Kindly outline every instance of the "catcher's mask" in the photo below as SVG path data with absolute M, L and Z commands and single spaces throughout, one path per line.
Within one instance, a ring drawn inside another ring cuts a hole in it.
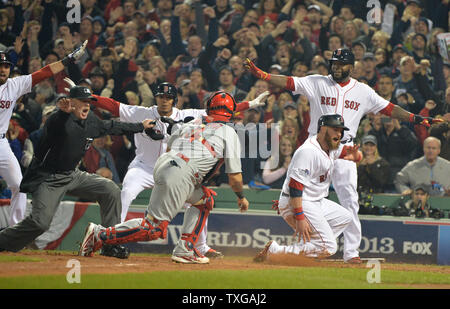
M 213 118 L 213 121 L 220 121 L 229 122 L 234 113 L 236 109 L 236 104 L 235 100 L 232 95 L 222 91 L 218 91 L 211 95 L 207 102 L 207 107 L 206 111 L 208 115 Z

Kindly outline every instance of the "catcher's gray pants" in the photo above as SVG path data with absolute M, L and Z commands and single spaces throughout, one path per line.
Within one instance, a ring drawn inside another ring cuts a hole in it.
M 202 199 L 203 191 L 196 176 L 196 170 L 195 166 L 191 161 L 186 163 L 183 159 L 168 153 L 166 153 L 158 159 L 154 172 L 155 183 L 147 210 L 152 217 L 160 221 L 171 221 L 183 207 L 186 202 L 193 204 Z M 174 254 L 179 255 L 192 255 L 194 251 L 189 241 L 197 240 L 208 214 L 204 209 L 201 210 L 193 206 L 185 210 L 183 225 L 181 233 L 187 235 L 195 234 L 193 239 L 186 239 L 183 237 L 178 242 L 174 250 Z M 128 220 L 113 227 L 117 232 L 131 230 L 137 230 L 142 224 L 142 218 Z
M 66 194 L 99 202 L 102 224 L 105 226 L 112 226 L 120 222 L 121 207 L 120 196 L 120 188 L 112 181 L 98 175 L 77 170 L 66 174 L 53 174 L 43 181 L 32 194 L 32 209 L 30 214 L 23 220 L 15 225 L 0 232 L 0 248 L 5 250 L 17 252 L 23 248 L 49 229 L 50 225 L 58 206 L 63 198 Z

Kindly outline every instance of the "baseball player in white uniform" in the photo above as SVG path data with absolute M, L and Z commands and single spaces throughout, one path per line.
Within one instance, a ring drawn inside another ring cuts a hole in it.
M 344 124 L 343 118 L 338 114 L 330 114 L 319 117 L 317 135 L 310 136 L 296 151 L 288 168 L 287 176 L 283 185 L 278 206 L 279 212 L 287 223 L 293 228 L 299 240 L 290 245 L 280 245 L 274 241 L 269 241 L 261 252 L 254 259 L 258 262 L 265 260 L 270 254 L 285 253 L 301 254 L 307 257 L 325 257 L 333 255 L 338 250 L 336 238 L 341 234 L 351 221 L 351 215 L 349 211 L 332 201 L 326 199 L 331 181 L 331 172 L 338 158 L 357 162 L 362 159 L 362 153 L 358 150 L 358 146 L 345 146 L 340 143 L 344 130 L 349 130 Z
M 179 109 L 175 107 L 177 98 L 177 91 L 176 87 L 169 83 L 165 82 L 160 84 L 155 95 L 157 105 L 149 107 L 127 105 L 116 101 L 112 99 L 99 96 L 95 96 L 98 100 L 92 103 L 98 107 L 110 111 L 114 117 L 120 117 L 120 121 L 131 122 L 137 122 L 141 119 L 155 119 L 156 121 L 152 138 L 145 134 L 135 134 L 134 137 L 136 148 L 136 156 L 130 164 L 123 181 L 121 195 L 122 208 L 121 221 L 125 221 L 128 210 L 133 200 L 144 190 L 154 186 L 154 170 L 157 159 L 166 152 L 167 142 L 170 136 L 168 131 L 170 124 L 160 117 L 167 117 L 175 121 L 182 121 L 187 118 L 201 118 L 206 115 L 206 110 L 186 109 Z M 206 240 L 207 230 L 207 222 L 199 241 L 197 243 L 197 249 L 204 255 L 214 258 L 224 257 L 221 253 L 209 247 Z M 264 101 L 269 94 L 268 90 L 257 97 L 253 101 L 237 103 L 236 112 L 242 111 L 252 107 L 264 105 Z M 66 79 L 70 84 L 70 80 Z
M 9 78 L 13 64 L 9 59 L 8 53 L 0 50 L 0 176 L 4 178 L 12 193 L 11 202 L 10 215 L 8 225 L 12 226 L 24 219 L 25 215 L 27 198 L 25 193 L 21 193 L 19 189 L 22 178 L 22 174 L 20 166 L 9 145 L 6 135 L 11 116 L 16 105 L 16 101 L 22 96 L 30 92 L 36 84 L 45 79 L 51 77 L 64 69 L 68 65 L 69 61 L 75 61 L 83 55 L 87 42 L 86 40 L 81 46 L 62 60 L 45 66 L 39 70 L 31 74 Z
M 182 235 L 175 248 L 172 255 L 172 260 L 181 263 L 192 263 L 205 264 L 210 260 L 195 248 L 196 243 L 214 203 L 213 198 L 214 192 L 202 185 L 208 174 L 217 169 L 224 163 L 226 172 L 229 177 L 229 184 L 238 197 L 238 205 L 242 212 L 248 209 L 248 202 L 242 194 L 243 187 L 240 158 L 240 142 L 234 129 L 226 124 L 236 110 L 236 104 L 232 96 L 224 92 L 217 92 L 208 100 L 205 121 L 198 119 L 184 124 L 172 134 L 168 141 L 168 151 L 158 158 L 153 172 L 155 180 L 154 186 L 145 218 L 133 219 L 106 229 L 102 226 L 90 223 L 88 227 L 79 252 L 80 256 L 91 256 L 104 244 L 118 244 L 139 241 L 147 241 L 166 237 L 168 224 L 182 208 L 186 201 L 193 205 L 185 211 L 182 229 Z
M 361 119 L 368 113 L 381 113 L 400 120 L 427 126 L 439 120 L 410 113 L 398 106 L 393 104 L 379 96 L 371 87 L 350 77 L 354 64 L 354 55 L 349 49 L 339 49 L 334 51 L 330 60 L 330 72 L 329 76 L 315 75 L 300 77 L 269 74 L 257 68 L 250 59 L 246 59 L 245 67 L 256 77 L 267 81 L 273 85 L 290 91 L 294 94 L 304 94 L 308 99 L 310 104 L 311 122 L 308 130 L 310 136 L 316 134 L 318 120 L 321 115 L 332 113 L 340 114 L 344 119 L 349 131 L 346 131 L 341 143 L 345 145 L 352 145 Z M 354 162 L 338 159 L 331 176 L 333 185 L 341 205 L 345 207 L 352 215 L 352 220 L 344 232 L 344 247 L 343 258 L 346 263 L 361 263 L 358 250 L 361 239 L 361 226 L 358 216 L 359 208 L 357 186 L 357 168 Z

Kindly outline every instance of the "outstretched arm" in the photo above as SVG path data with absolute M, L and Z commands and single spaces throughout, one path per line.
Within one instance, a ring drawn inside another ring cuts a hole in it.
M 264 80 L 277 87 L 279 87 L 288 90 L 293 91 L 295 90 L 294 83 L 292 77 L 283 75 L 274 75 L 263 71 L 257 67 L 256 66 L 251 60 L 247 58 L 244 64 L 245 68 L 253 74 L 256 78 Z
M 256 98 L 254 100 L 241 102 L 236 105 L 236 112 L 239 112 L 244 111 L 252 107 L 264 106 L 265 105 L 265 101 L 270 94 L 270 92 L 268 91 L 266 91 L 262 93 Z
M 84 54 L 86 46 L 88 41 L 86 40 L 83 44 L 63 59 L 57 62 L 55 62 L 45 66 L 39 70 L 31 74 L 32 78 L 32 86 L 34 86 L 43 80 L 49 78 L 58 73 L 62 71 L 67 66 L 71 63 L 76 61 L 78 59 Z
M 430 124 L 442 122 L 444 120 L 430 117 L 426 117 L 416 114 L 411 113 L 400 107 L 400 106 L 389 103 L 389 105 L 379 112 L 390 117 L 397 119 L 401 121 L 409 122 L 418 125 L 422 125 L 428 127 L 432 126 Z

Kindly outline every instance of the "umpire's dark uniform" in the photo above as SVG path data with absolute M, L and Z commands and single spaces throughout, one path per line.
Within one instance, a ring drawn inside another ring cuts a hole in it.
M 120 188 L 112 181 L 97 175 L 81 171 L 77 167 L 80 161 L 94 138 L 110 134 L 117 135 L 142 132 L 144 128 L 143 123 L 126 123 L 109 120 L 100 120 L 90 111 L 86 119 L 79 119 L 72 113 L 68 113 L 58 110 L 49 117 L 43 128 L 43 135 L 36 150 L 32 163 L 25 174 L 20 187 L 22 193 L 32 193 L 32 213 L 19 223 L 0 232 L 0 249 L 17 252 L 33 241 L 40 235 L 49 229 L 51 222 L 59 204 L 65 194 L 97 200 L 100 207 L 102 226 L 113 226 L 120 222 L 121 211 Z M 77 86 L 71 89 L 70 98 L 94 99 L 86 87 Z

